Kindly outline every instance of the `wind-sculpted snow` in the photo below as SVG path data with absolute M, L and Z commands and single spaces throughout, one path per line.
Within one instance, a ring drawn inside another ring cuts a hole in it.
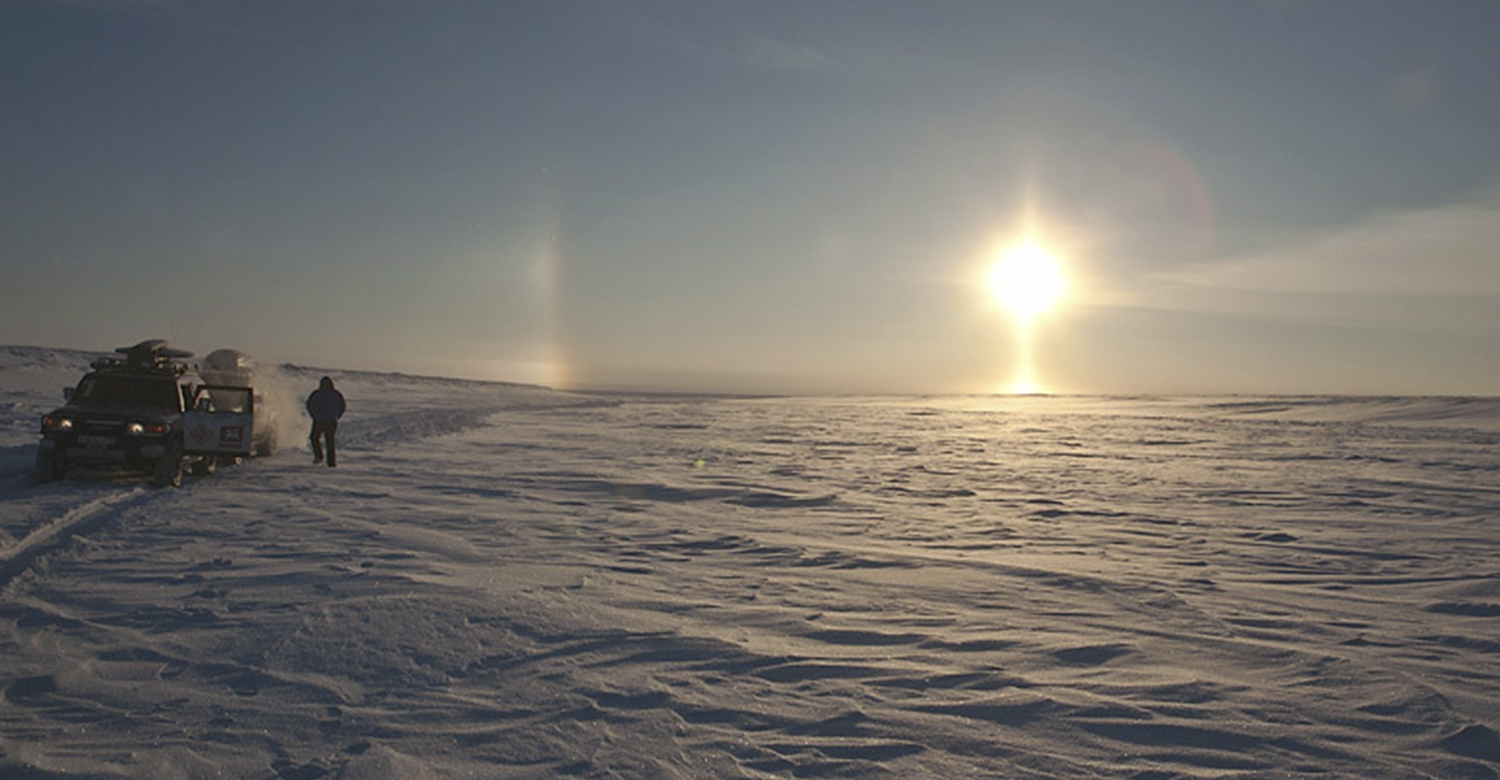
M 1500 442 L 1487 399 L 693 399 L 576 396 L 534 388 L 351 373 L 333 375 L 351 401 L 340 468 L 315 467 L 296 449 L 159 492 L 111 475 L 83 475 L 42 487 L 6 480 L 0 510 L 10 570 L 0 597 L 0 777 L 515 778 L 887 777 L 892 778 L 1493 778 L 1500 774 L 1500 564 L 1496 564 Z

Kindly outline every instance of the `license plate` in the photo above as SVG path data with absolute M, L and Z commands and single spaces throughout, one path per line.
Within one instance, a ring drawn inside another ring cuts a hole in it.
M 78 436 L 78 443 L 90 448 L 103 448 L 113 445 L 116 441 L 115 437 L 108 436 L 86 435 Z

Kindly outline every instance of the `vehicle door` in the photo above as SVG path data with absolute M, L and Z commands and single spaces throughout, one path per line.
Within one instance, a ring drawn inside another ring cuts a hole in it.
M 186 453 L 246 456 L 251 452 L 254 421 L 254 394 L 252 388 L 215 385 L 201 385 L 196 388 L 191 406 L 184 416 L 184 449 Z

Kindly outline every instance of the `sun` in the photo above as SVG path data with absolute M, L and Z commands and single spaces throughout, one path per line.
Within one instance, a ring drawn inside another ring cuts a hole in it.
M 1060 301 L 1066 286 L 1062 265 L 1053 254 L 1037 243 L 1025 241 L 1004 251 L 989 271 L 988 282 L 996 301 L 1022 321 L 1028 323 L 1040 315 L 1054 308 Z

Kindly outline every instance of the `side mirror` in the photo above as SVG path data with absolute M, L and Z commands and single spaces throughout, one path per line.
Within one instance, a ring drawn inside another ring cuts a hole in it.
M 73 399 L 74 393 L 75 388 L 71 387 L 64 387 L 63 390 L 63 396 L 65 400 L 69 402 Z

